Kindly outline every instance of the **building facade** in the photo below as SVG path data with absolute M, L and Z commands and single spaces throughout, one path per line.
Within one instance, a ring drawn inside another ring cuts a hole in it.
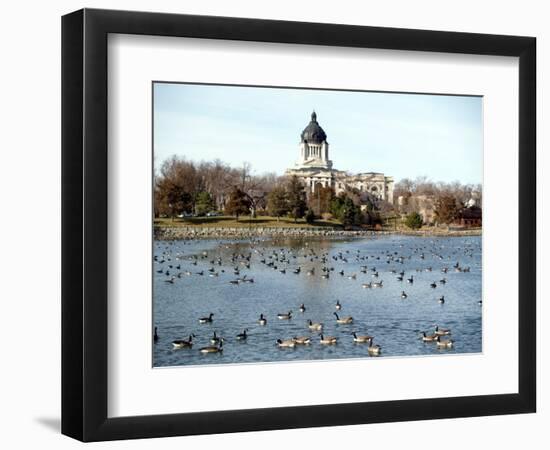
M 287 169 L 286 174 L 290 176 L 297 176 L 311 194 L 317 186 L 332 187 L 337 195 L 349 189 L 356 189 L 361 192 L 367 192 L 379 199 L 393 203 L 393 194 L 394 182 L 393 178 L 382 173 L 370 172 L 350 174 L 348 172 L 334 169 L 333 164 L 329 157 L 329 145 L 326 134 L 317 121 L 317 116 L 314 111 L 311 115 L 311 120 L 301 134 L 301 138 L 299 146 L 299 159 L 292 168 Z

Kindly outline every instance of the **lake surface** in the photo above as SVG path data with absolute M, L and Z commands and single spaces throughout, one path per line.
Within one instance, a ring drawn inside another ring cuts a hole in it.
M 160 339 L 154 344 L 153 367 L 168 366 L 355 358 L 369 358 L 368 344 L 355 344 L 351 332 L 371 335 L 382 350 L 380 357 L 474 353 L 482 351 L 482 292 L 481 237 L 418 237 L 389 235 L 345 240 L 324 239 L 268 239 L 252 241 L 189 240 L 155 241 L 154 246 L 153 318 Z M 419 332 L 433 333 L 436 325 L 450 329 L 454 347 L 439 350 L 434 343 L 423 343 Z M 323 334 L 338 337 L 337 345 L 324 346 L 319 343 L 319 333 L 308 330 L 307 319 L 324 323 Z M 278 348 L 276 339 L 290 339 L 295 336 L 311 336 L 311 344 L 289 348 Z M 214 331 L 224 339 L 222 353 L 202 354 L 199 349 L 208 345 Z M 173 349 L 172 340 L 186 338 L 194 333 L 193 348 Z M 335 311 L 342 317 L 353 316 L 353 324 L 336 324 Z M 362 284 L 383 281 L 383 288 L 363 288 Z M 279 320 L 277 314 L 293 311 L 291 320 Z M 198 319 L 214 313 L 212 323 L 200 324 Z M 248 338 L 241 342 L 235 337 L 248 328 Z M 265 327 L 257 324 L 261 312 L 268 319 Z M 240 278 L 255 281 L 230 284 Z M 339 312 L 334 308 L 337 299 L 343 307 Z M 400 271 L 406 272 L 402 281 L 396 280 Z M 406 299 L 401 298 L 402 290 L 408 295 Z M 307 310 L 299 312 L 302 302 Z M 437 301 L 442 295 L 445 301 L 441 304 Z M 292 273 L 300 266 L 300 274 Z M 413 284 L 406 281 L 413 275 Z

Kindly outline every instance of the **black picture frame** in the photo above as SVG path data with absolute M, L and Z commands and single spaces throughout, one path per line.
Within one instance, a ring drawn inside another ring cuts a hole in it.
M 234 18 L 84 9 L 62 17 L 62 433 L 83 441 L 92 441 L 342 425 L 536 412 L 536 79 L 536 39 L 531 37 L 462 33 Z M 107 334 L 107 257 L 108 251 L 107 202 L 108 194 L 107 171 L 107 38 L 109 33 L 248 41 L 489 55 L 515 56 L 519 58 L 519 289 L 518 295 L 519 363 L 519 384 L 517 393 L 460 397 L 257 409 L 111 418 L 107 416 L 108 383 Z

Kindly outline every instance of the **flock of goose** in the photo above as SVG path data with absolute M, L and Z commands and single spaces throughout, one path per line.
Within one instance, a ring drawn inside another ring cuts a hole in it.
M 400 244 L 400 251 L 385 250 L 379 254 L 366 254 L 360 250 L 353 251 L 349 250 L 333 253 L 317 251 L 305 245 L 299 249 L 267 246 L 260 241 L 251 241 L 249 253 L 231 252 L 232 244 L 219 243 L 227 255 L 222 256 L 214 251 L 205 251 L 187 256 L 183 251 L 174 252 L 172 248 L 173 242 L 166 242 L 163 253 L 153 256 L 157 273 L 165 277 L 163 282 L 175 285 L 181 277 L 193 276 L 218 278 L 223 275 L 223 282 L 238 286 L 256 281 L 244 272 L 250 270 L 253 264 L 260 264 L 283 275 L 318 277 L 326 281 L 333 277 L 341 277 L 356 281 L 359 273 L 336 269 L 336 265 L 352 262 L 360 263 L 359 276 L 371 275 L 372 280 L 360 284 L 363 289 L 382 289 L 385 285 L 381 273 L 394 277 L 396 283 L 405 283 L 410 287 L 419 282 L 413 272 L 409 275 L 396 267 L 414 259 L 425 260 L 427 256 L 437 261 L 442 261 L 441 267 L 417 267 L 414 272 L 441 272 L 441 278 L 433 276 L 429 287 L 434 290 L 448 282 L 445 276 L 450 271 L 461 273 L 470 273 L 470 267 L 461 265 L 458 261 L 453 264 L 444 260 L 456 256 L 473 257 L 474 246 L 456 247 L 451 256 L 445 257 L 439 253 L 436 245 L 405 249 Z M 336 345 L 341 338 L 324 334 L 325 324 L 308 319 L 304 327 L 310 334 L 278 338 L 274 344 L 281 348 L 294 348 L 298 346 L 309 346 L 316 342 L 324 346 Z M 374 342 L 374 336 L 357 334 L 353 329 L 354 317 L 341 315 L 342 303 L 336 299 L 333 315 L 336 326 L 348 326 L 350 340 L 356 344 L 364 344 L 370 357 L 382 354 L 382 347 Z M 438 349 L 451 349 L 454 342 L 451 338 L 451 330 L 434 325 L 433 332 L 422 331 L 418 338 L 422 342 L 435 344 Z M 200 354 L 223 353 L 225 339 L 214 332 L 207 343 L 199 348 Z M 267 327 L 271 319 L 259 310 L 259 314 L 255 324 L 241 324 L 243 331 L 232 338 L 239 341 L 245 341 L 250 338 L 249 329 L 252 325 Z M 171 342 L 173 349 L 194 349 L 196 334 L 192 333 L 185 339 L 175 339 Z M 293 310 L 276 314 L 277 321 L 289 321 L 294 319 Z M 203 317 L 196 318 L 199 324 L 213 324 L 215 314 L 210 312 Z M 302 303 L 297 308 L 302 315 L 306 312 L 306 305 Z M 159 342 L 158 327 L 154 328 L 154 342 Z M 403 287 L 400 298 L 406 300 L 409 296 Z M 445 295 L 436 298 L 439 304 L 445 304 Z M 383 270 L 380 265 L 390 265 L 389 270 Z

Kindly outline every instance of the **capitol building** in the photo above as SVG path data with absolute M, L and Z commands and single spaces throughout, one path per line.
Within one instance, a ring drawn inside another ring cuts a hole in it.
M 367 192 L 378 199 L 393 203 L 393 192 L 394 182 L 393 178 L 382 173 L 368 172 L 353 174 L 333 168 L 333 164 L 329 157 L 329 145 L 326 134 L 317 121 L 317 116 L 314 111 L 311 115 L 311 120 L 301 134 L 301 139 L 299 147 L 299 159 L 292 168 L 287 169 L 286 176 L 297 176 L 311 194 L 315 191 L 316 186 L 329 187 L 333 188 L 336 195 L 350 189 L 356 189 L 361 192 Z

